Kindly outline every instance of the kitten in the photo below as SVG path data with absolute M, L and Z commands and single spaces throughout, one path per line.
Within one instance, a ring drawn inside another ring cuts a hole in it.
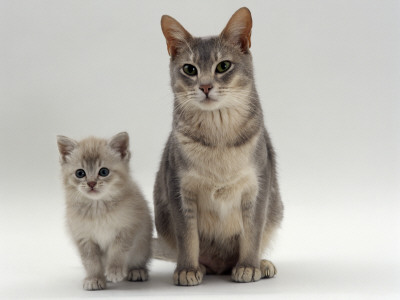
M 250 11 L 246 8 L 241 8 L 233 15 L 220 35 L 208 38 L 195 38 L 170 16 L 163 16 L 161 20 L 162 31 L 166 39 L 168 52 L 171 57 L 170 64 L 171 84 L 174 94 L 173 128 L 164 150 L 154 189 L 155 222 L 160 242 L 168 245 L 175 251 L 177 263 L 173 278 L 176 285 L 190 286 L 200 284 L 205 273 L 223 274 L 229 272 L 234 282 L 249 282 L 274 276 L 277 270 L 270 261 L 260 259 L 283 216 L 283 207 L 280 197 L 276 171 L 275 154 L 268 134 L 264 126 L 262 110 L 255 86 L 251 55 L 249 51 L 252 22 Z
M 129 281 L 146 281 L 148 277 L 147 264 L 151 254 L 152 222 L 148 206 L 140 190 L 130 177 L 129 165 L 130 153 L 128 148 L 129 144 L 129 137 L 127 133 L 120 133 L 108 140 L 91 137 L 78 142 L 64 136 L 57 136 L 64 185 L 66 193 L 66 212 L 68 228 L 78 248 L 87 274 L 82 287 L 86 290 L 100 290 L 106 288 L 106 280 L 113 282 L 122 281 L 126 276 Z

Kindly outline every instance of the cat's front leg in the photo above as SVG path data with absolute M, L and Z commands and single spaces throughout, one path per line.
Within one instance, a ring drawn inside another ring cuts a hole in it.
M 236 282 L 252 282 L 260 280 L 262 276 L 262 273 L 260 267 L 260 252 L 261 242 L 265 221 L 265 217 L 266 201 L 255 201 L 257 189 L 254 189 L 243 194 L 241 206 L 243 225 L 243 229 L 239 239 L 239 259 L 237 264 L 232 271 L 232 280 Z
M 84 280 L 83 287 L 86 290 L 100 290 L 105 289 L 106 285 L 103 268 L 101 260 L 101 252 L 100 247 L 96 244 L 89 240 L 81 240 L 77 242 L 78 247 L 81 257 L 81 259 L 87 274 L 87 276 Z
M 181 207 L 174 209 L 175 228 L 176 232 L 178 252 L 177 265 L 173 278 L 175 285 L 184 286 L 192 286 L 199 285 L 202 281 L 205 271 L 206 270 L 199 265 L 199 239 L 197 223 L 197 204 L 195 195 L 190 191 L 182 189 L 180 193 L 180 201 Z

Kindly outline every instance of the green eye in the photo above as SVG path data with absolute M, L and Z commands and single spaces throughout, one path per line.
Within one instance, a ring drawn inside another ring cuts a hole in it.
M 223 73 L 227 71 L 230 67 L 231 66 L 231 62 L 229 61 L 223 61 L 219 63 L 216 68 L 216 72 L 219 73 Z
M 195 66 L 189 64 L 185 64 L 183 67 L 183 71 L 188 75 L 190 76 L 194 76 L 197 75 L 197 71 L 196 67 L 193 67 Z

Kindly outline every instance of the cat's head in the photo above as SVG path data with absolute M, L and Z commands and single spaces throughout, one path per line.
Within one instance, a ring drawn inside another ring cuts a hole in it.
M 57 136 L 58 147 L 60 154 L 60 160 L 65 188 L 77 198 L 90 199 L 97 200 L 109 198 L 118 193 L 126 183 L 126 180 L 129 176 L 129 161 L 130 157 L 129 146 L 129 137 L 127 133 L 123 132 L 114 136 L 109 140 L 92 137 L 87 138 L 79 142 L 64 136 Z
M 168 52 L 171 57 L 170 68 L 172 88 L 174 92 L 177 106 L 183 109 L 215 110 L 227 107 L 235 107 L 249 103 L 242 103 L 251 98 L 252 89 L 254 84 L 253 78 L 252 59 L 249 50 L 251 43 L 250 39 L 252 26 L 251 12 L 244 7 L 235 12 L 219 36 L 204 38 L 195 38 L 178 22 L 170 16 L 164 15 L 161 20 L 161 27 L 166 39 Z

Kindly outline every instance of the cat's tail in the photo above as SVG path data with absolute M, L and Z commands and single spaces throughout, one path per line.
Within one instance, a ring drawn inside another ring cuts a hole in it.
M 153 238 L 152 242 L 153 254 L 153 258 L 166 261 L 176 262 L 177 260 L 177 255 L 176 251 L 169 246 L 166 242 L 159 238 Z

